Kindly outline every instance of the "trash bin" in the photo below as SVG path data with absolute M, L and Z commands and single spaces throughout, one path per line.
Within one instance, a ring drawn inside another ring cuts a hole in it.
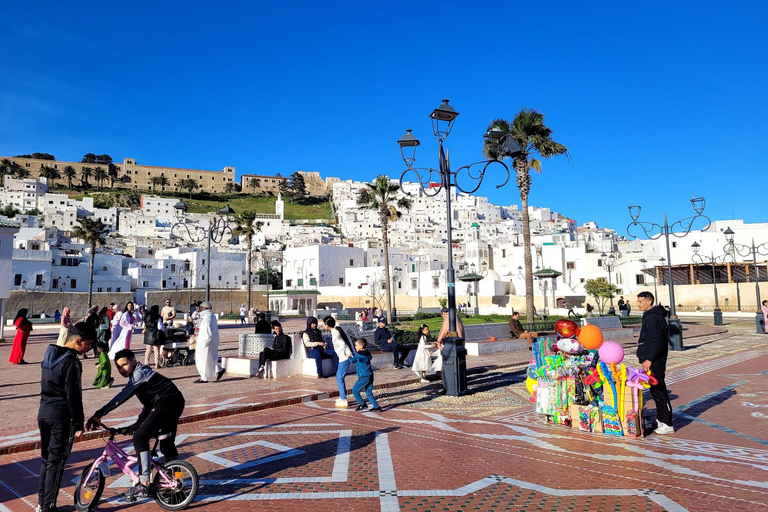
M 443 382 L 447 396 L 459 396 L 467 392 L 467 373 L 466 360 L 467 352 L 464 343 L 464 339 L 459 337 L 448 337 L 443 340 L 444 347 L 441 352 L 443 359 Z

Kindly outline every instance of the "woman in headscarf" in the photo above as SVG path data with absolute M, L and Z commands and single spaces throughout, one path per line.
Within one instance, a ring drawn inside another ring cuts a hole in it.
M 98 322 L 98 306 L 94 305 L 87 311 L 85 316 L 76 322 L 74 323 L 79 323 L 83 322 L 92 325 L 96 329 Z M 92 348 L 94 356 L 98 358 L 98 354 L 95 342 Z M 83 354 L 83 359 L 88 359 L 87 352 Z
M 97 325 L 96 323 L 97 342 L 104 343 L 107 347 L 107 352 L 111 338 L 110 321 L 108 313 L 109 309 L 108 307 L 102 307 L 98 314 Z
M 161 348 L 165 343 L 165 338 L 164 325 L 158 305 L 152 305 L 148 313 L 145 321 L 144 334 L 144 338 L 143 342 L 146 347 L 145 352 L 145 359 L 144 364 L 149 366 L 150 356 L 153 351 L 155 356 L 155 369 L 159 369 L 163 364 L 162 352 Z
M 56 344 L 59 346 L 64 346 L 68 337 L 70 328 L 73 324 L 70 315 L 71 309 L 68 307 L 64 307 L 62 311 L 60 332 Z
M 114 360 L 114 356 L 119 350 L 126 349 L 130 349 L 130 346 L 134 325 L 142 319 L 141 314 L 135 310 L 133 302 L 128 302 L 118 318 L 113 319 L 113 326 L 116 319 L 120 328 L 119 333 L 113 342 L 109 352 L 109 358 Z
M 32 324 L 26 317 L 29 309 L 23 308 L 18 311 L 14 323 L 17 329 L 9 359 L 9 362 L 16 364 L 29 364 L 23 359 L 25 352 L 28 338 L 32 329 Z

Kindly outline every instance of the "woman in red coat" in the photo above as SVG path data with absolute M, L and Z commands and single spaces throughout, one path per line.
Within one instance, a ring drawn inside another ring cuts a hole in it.
M 25 308 L 21 308 L 17 314 L 14 323 L 17 329 L 9 359 L 9 362 L 16 364 L 27 364 L 27 362 L 23 359 L 28 338 L 32 329 L 32 324 L 26 317 L 28 310 Z

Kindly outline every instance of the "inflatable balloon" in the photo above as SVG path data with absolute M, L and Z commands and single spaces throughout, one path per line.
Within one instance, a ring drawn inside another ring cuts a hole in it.
M 579 333 L 579 326 L 573 320 L 567 319 L 560 319 L 555 322 L 554 327 L 555 331 L 563 338 L 571 338 L 577 336 Z
M 581 344 L 577 340 L 573 338 L 563 338 L 558 341 L 556 347 L 561 351 L 565 353 L 571 354 L 575 354 L 581 352 L 582 348 Z
M 528 377 L 526 380 L 526 387 L 529 392 L 529 393 L 533 394 L 535 390 L 535 386 L 537 386 L 537 379 L 535 379 Z
M 603 342 L 603 335 L 600 329 L 593 325 L 587 325 L 581 328 L 578 339 L 584 348 L 590 350 L 599 349 Z
M 618 343 L 611 341 L 607 341 L 602 344 L 598 350 L 600 360 L 608 364 L 612 363 L 617 364 L 621 363 L 625 355 L 623 347 Z

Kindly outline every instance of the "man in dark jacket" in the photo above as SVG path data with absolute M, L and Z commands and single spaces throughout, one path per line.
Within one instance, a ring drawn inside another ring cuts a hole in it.
M 274 339 L 272 347 L 265 347 L 263 351 L 259 354 L 259 370 L 255 378 L 262 378 L 266 367 L 266 360 L 281 360 L 290 358 L 292 351 L 292 339 L 283 332 L 281 324 L 277 321 L 273 321 Z
M 374 343 L 383 351 L 390 351 L 393 353 L 394 369 L 400 369 L 404 368 L 404 362 L 407 356 L 410 351 L 410 347 L 398 345 L 389 329 L 386 326 L 386 319 L 382 317 L 378 319 L 378 326 L 374 332 Z
M 82 366 L 77 356 L 85 354 L 90 348 L 96 337 L 95 329 L 90 324 L 76 323 L 70 330 L 65 346 L 49 345 L 43 358 L 41 380 L 41 398 L 38 416 L 38 425 L 40 432 L 42 461 L 38 494 L 38 510 L 45 512 L 57 510 L 56 503 L 66 462 L 70 453 L 74 439 L 82 434 L 84 427 L 84 416 L 82 396 Z
M 134 424 L 127 429 L 133 433 L 133 444 L 139 460 L 139 483 L 124 494 L 125 499 L 130 502 L 150 495 L 148 487 L 151 470 L 150 440 L 160 434 L 160 447 L 166 461 L 172 461 L 179 457 L 175 444 L 175 438 L 179 421 L 185 405 L 184 397 L 173 382 L 163 375 L 152 370 L 150 366 L 139 363 L 130 349 L 122 349 L 115 354 L 115 366 L 122 377 L 128 378 L 127 384 L 119 393 L 88 420 L 86 427 L 91 431 L 101 424 L 101 418 L 127 401 L 135 395 L 142 404 L 143 408 Z
M 263 313 L 259 313 L 257 317 L 258 319 L 255 325 L 255 334 L 270 334 L 272 331 L 272 327 L 269 322 L 266 321 L 266 315 Z
M 672 410 L 668 392 L 665 383 L 665 374 L 669 341 L 669 335 L 665 309 L 661 305 L 654 306 L 654 295 L 645 291 L 638 294 L 638 308 L 643 311 L 642 326 L 638 341 L 637 356 L 639 362 L 645 371 L 650 370 L 658 381 L 657 385 L 651 385 L 650 392 L 656 404 L 658 428 L 654 431 L 659 434 L 669 434 L 674 433 Z

